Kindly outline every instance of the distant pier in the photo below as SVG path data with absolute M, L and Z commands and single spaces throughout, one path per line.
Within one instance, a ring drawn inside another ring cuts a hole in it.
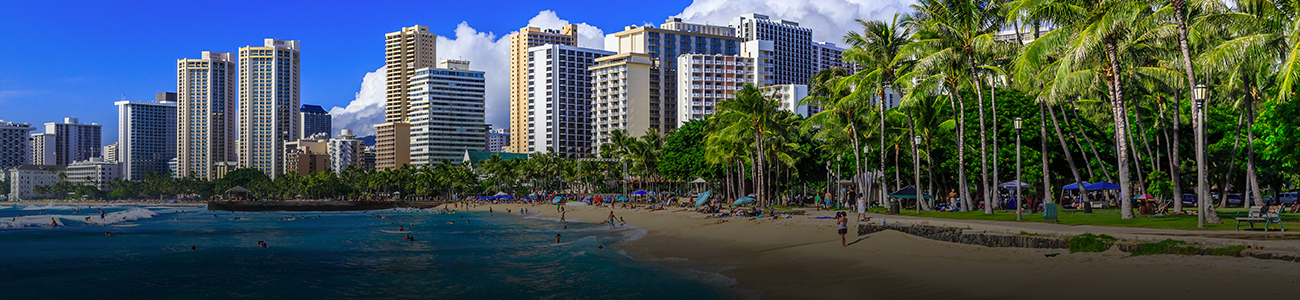
M 379 210 L 395 208 L 432 208 L 447 203 L 442 201 L 208 201 L 208 210 L 221 211 L 346 211 Z

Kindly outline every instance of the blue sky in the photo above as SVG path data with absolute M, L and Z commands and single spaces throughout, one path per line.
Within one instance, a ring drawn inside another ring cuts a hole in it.
M 747 10 L 774 15 L 793 14 L 788 19 L 826 17 L 829 24 L 852 22 L 852 18 L 880 13 L 861 0 L 827 0 L 822 3 L 803 3 L 801 7 L 790 7 L 787 1 L 765 0 L 732 1 L 712 0 L 689 1 L 683 0 L 641 2 L 619 9 L 620 2 L 598 1 L 375 1 L 353 2 L 315 1 L 26 1 L 0 0 L 0 120 L 38 124 L 74 117 L 104 125 L 104 144 L 117 140 L 116 111 L 113 102 L 123 99 L 151 101 L 155 92 L 175 91 L 175 59 L 198 57 L 201 51 L 235 52 L 241 46 L 261 44 L 263 38 L 302 40 L 302 103 L 342 108 L 355 100 L 365 74 L 383 66 L 383 34 L 416 24 L 427 26 L 440 37 L 455 38 L 458 25 L 464 23 L 478 33 L 492 33 L 497 39 L 528 24 L 540 12 L 550 10 L 562 20 L 592 25 L 610 34 L 632 24 L 658 24 L 670 16 L 679 15 L 716 24 Z M 847 5 L 858 12 L 843 17 L 835 5 Z M 490 85 L 489 89 L 507 89 Z

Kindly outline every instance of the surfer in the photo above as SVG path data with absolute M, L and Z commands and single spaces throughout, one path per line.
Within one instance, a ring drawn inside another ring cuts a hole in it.
M 52 227 L 56 227 L 58 226 L 57 221 L 53 218 L 50 219 L 52 220 L 51 225 Z
M 107 213 L 102 210 L 100 210 L 100 213 L 101 219 L 105 219 L 106 215 L 106 214 Z
M 112 237 L 117 236 L 117 235 L 109 233 L 110 232 L 106 232 L 104 233 L 106 237 Z

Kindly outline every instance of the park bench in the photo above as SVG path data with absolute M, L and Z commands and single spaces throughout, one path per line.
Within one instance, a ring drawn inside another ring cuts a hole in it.
M 1280 218 L 1280 209 L 1272 212 L 1265 207 L 1256 206 L 1249 209 L 1246 216 L 1241 216 L 1242 211 L 1236 213 L 1235 218 L 1237 222 L 1236 226 L 1236 230 L 1240 231 L 1240 224 L 1243 222 L 1249 223 L 1252 229 L 1254 229 L 1254 223 L 1265 223 L 1264 228 L 1267 232 L 1270 223 L 1278 224 L 1281 231 L 1285 231 Z

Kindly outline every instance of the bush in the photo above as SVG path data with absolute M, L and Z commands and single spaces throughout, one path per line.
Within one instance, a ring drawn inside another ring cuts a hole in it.
M 1085 234 L 1069 238 L 1069 250 L 1071 253 L 1086 252 L 1103 252 L 1110 248 L 1117 239 L 1107 235 L 1094 235 L 1090 233 L 1085 233 Z

